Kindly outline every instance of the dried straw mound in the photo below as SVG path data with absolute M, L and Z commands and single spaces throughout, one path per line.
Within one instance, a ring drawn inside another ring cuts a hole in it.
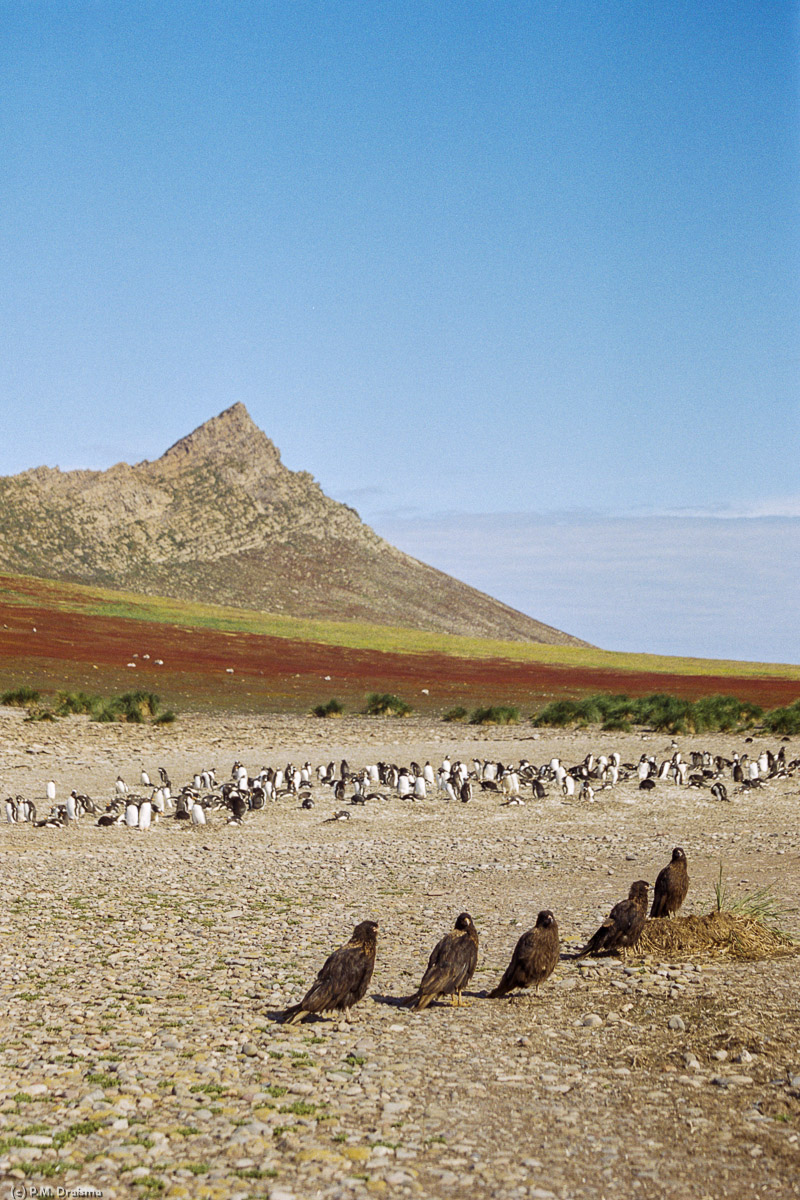
M 742 960 L 756 960 L 796 954 L 800 948 L 794 940 L 785 934 L 770 928 L 753 916 L 729 911 L 713 911 L 707 915 L 648 920 L 637 946 L 637 952 L 653 955 L 666 960 L 697 957 L 725 957 Z

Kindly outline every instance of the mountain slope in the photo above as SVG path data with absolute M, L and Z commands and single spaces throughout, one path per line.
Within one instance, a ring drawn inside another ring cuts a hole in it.
M 465 635 L 576 645 L 586 644 L 537 621 L 408 556 L 378 537 L 351 508 L 327 497 L 309 473 L 286 469 L 275 446 L 254 423 L 242 404 L 236 404 L 173 445 L 160 459 L 131 466 L 122 462 L 104 472 L 40 467 L 0 480 L 0 569 L 157 595 L 181 597 L 301 616 L 346 620 L 355 619 Z

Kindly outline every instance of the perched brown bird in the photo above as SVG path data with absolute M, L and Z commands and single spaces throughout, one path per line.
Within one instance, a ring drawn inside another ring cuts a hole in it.
M 349 942 L 332 953 L 323 965 L 310 989 L 299 1004 L 290 1007 L 283 1013 L 283 1022 L 292 1024 L 303 1019 L 307 1014 L 343 1010 L 348 1021 L 350 1008 L 364 997 L 374 970 L 376 952 L 377 922 L 365 921 L 356 926 Z
M 478 935 L 469 912 L 463 912 L 456 918 L 454 929 L 439 941 L 431 953 L 426 970 L 416 993 L 405 1001 L 416 1011 L 424 1010 L 434 999 L 447 995 L 454 996 L 454 1002 L 460 1005 L 462 989 L 470 982 L 476 968 L 478 952 Z
M 689 881 L 686 856 L 683 848 L 677 847 L 673 849 L 671 862 L 659 872 L 655 882 L 652 906 L 650 913 L 650 918 L 662 918 L 677 912 L 685 900 L 688 891 Z
M 622 949 L 623 957 L 626 949 L 634 946 L 641 935 L 646 920 L 648 896 L 648 883 L 640 880 L 632 884 L 627 899 L 617 903 L 599 928 L 586 944 L 574 957 L 579 960 L 587 955 L 597 955 Z
M 499 983 L 489 994 L 489 998 L 499 998 L 516 988 L 528 988 L 533 984 L 537 994 L 539 985 L 551 975 L 558 963 L 560 946 L 558 927 L 552 911 L 543 909 L 538 915 L 536 926 L 523 934 L 518 941 L 512 955 L 511 961 Z

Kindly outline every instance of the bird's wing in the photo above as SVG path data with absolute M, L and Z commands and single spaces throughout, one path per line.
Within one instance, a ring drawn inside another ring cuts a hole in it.
M 301 1004 L 308 1011 L 325 1011 L 331 1008 L 348 1006 L 363 995 L 371 977 L 374 961 L 366 955 L 362 946 L 349 944 L 330 954 Z

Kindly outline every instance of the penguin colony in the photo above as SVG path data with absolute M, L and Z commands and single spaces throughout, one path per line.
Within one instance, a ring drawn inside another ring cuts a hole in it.
M 74 789 L 64 803 L 57 803 L 55 781 L 46 782 L 47 816 L 38 819 L 35 800 L 19 795 L 4 800 L 5 822 L 55 828 L 65 827 L 87 815 L 96 817 L 98 826 L 124 825 L 146 832 L 163 817 L 194 826 L 206 824 L 209 812 L 224 811 L 229 824 L 241 824 L 247 816 L 278 800 L 296 798 L 304 811 L 316 808 L 315 788 L 329 789 L 338 807 L 324 819 L 328 822 L 349 820 L 352 807 L 397 798 L 413 802 L 436 798 L 467 804 L 482 795 L 496 793 L 509 807 L 548 797 L 551 788 L 564 797 L 592 803 L 618 784 L 637 779 L 640 791 L 653 791 L 662 784 L 706 790 L 720 802 L 761 787 L 770 780 L 792 777 L 800 767 L 800 759 L 787 760 L 783 744 L 776 753 L 766 749 L 756 758 L 734 752 L 730 758 L 695 750 L 686 761 L 678 750 L 660 762 L 643 754 L 637 763 L 622 762 L 619 753 L 587 754 L 582 762 L 567 767 L 557 758 L 538 766 L 523 758 L 517 764 L 475 759 L 469 764 L 446 757 L 435 771 L 431 763 L 402 765 L 380 762 L 353 771 L 345 760 L 312 769 L 310 763 L 263 768 L 252 777 L 244 765 L 235 761 L 229 779 L 220 785 L 214 768 L 203 769 L 176 790 L 162 766 L 157 785 L 142 765 L 139 791 L 133 793 L 120 775 L 115 782 L 113 798 L 104 806 Z

